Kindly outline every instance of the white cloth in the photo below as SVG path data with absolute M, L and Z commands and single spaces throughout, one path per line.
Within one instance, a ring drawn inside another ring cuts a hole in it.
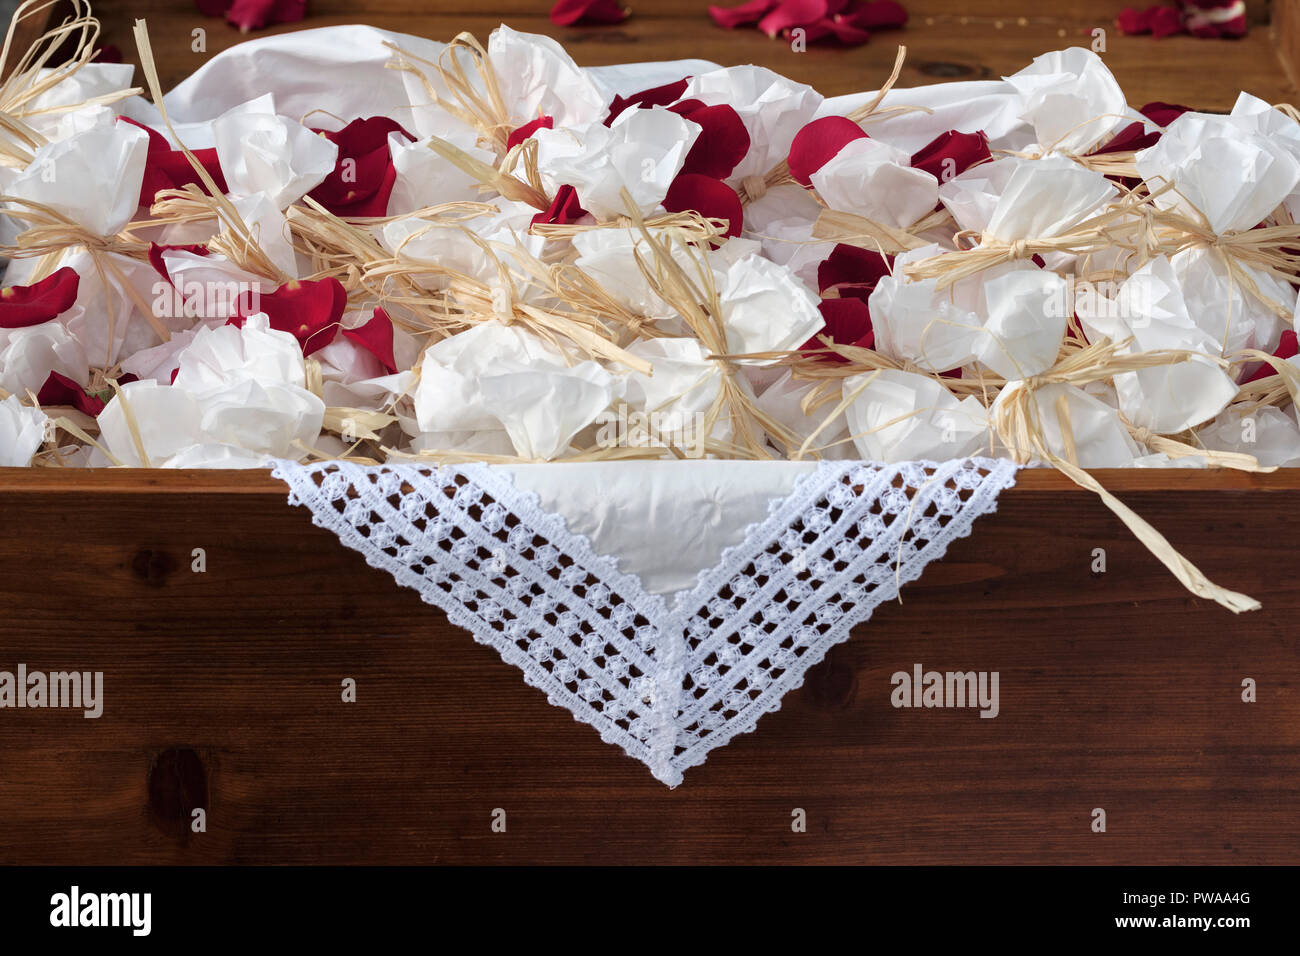
M 789 494 L 773 496 L 768 513 L 688 589 L 667 600 L 594 546 L 510 479 L 510 469 L 484 465 L 431 467 L 411 464 L 367 467 L 341 461 L 306 466 L 279 461 L 273 473 L 290 485 L 289 502 L 309 507 L 315 522 L 409 588 L 524 672 L 525 680 L 647 766 L 656 778 L 673 787 L 713 749 L 754 728 L 829 650 L 943 553 L 951 541 L 967 535 L 975 518 L 995 509 L 997 494 L 1014 482 L 1015 466 L 1004 459 L 878 465 L 861 462 L 824 462 L 802 476 Z M 657 472 L 635 471 L 644 484 L 638 508 L 654 507 L 696 462 L 679 462 Z M 573 481 L 568 488 L 593 496 L 600 486 Z M 634 527 L 637 513 L 618 516 Z

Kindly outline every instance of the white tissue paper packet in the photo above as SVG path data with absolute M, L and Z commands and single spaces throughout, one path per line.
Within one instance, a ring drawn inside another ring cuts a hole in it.
M 973 397 L 959 399 L 932 378 L 920 374 L 894 370 L 881 370 L 847 378 L 843 384 L 844 399 L 853 399 L 846 412 L 848 429 L 862 460 L 892 462 L 916 460 L 947 460 L 976 454 L 989 443 L 988 417 L 985 408 Z

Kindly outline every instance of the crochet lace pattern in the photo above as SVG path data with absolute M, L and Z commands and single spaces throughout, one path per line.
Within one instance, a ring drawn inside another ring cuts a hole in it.
M 649 768 L 658 780 L 676 787 L 687 769 L 703 762 L 711 750 L 752 729 L 852 629 L 969 531 L 976 517 L 994 511 L 999 492 L 1014 483 L 1015 465 L 1005 460 L 977 459 L 885 465 L 860 462 L 825 462 L 799 479 L 793 492 L 771 502 L 768 518 L 749 527 L 741 543 L 725 551 L 716 567 L 702 571 L 695 586 L 670 597 L 648 593 L 636 576 L 619 570 L 615 557 L 595 553 L 586 537 L 569 532 L 561 516 L 541 510 L 535 496 L 516 488 L 506 468 L 478 464 L 447 466 L 277 462 L 272 473 L 290 486 L 289 502 L 310 508 L 312 520 L 423 598 L 523 672 L 525 680 Z

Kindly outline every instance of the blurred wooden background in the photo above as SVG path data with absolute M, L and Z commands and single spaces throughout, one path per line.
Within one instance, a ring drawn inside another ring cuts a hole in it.
M 1268 0 L 1246 0 L 1253 26 L 1249 35 L 1241 40 L 1202 40 L 1190 37 L 1123 37 L 1114 26 L 1115 15 L 1126 6 L 1147 6 L 1144 0 L 903 0 L 912 18 L 904 30 L 879 33 L 864 47 L 845 49 L 818 45 L 796 54 L 784 40 L 770 40 L 754 29 L 722 30 L 707 15 L 708 0 L 627 0 L 633 15 L 620 25 L 562 28 L 549 22 L 549 0 L 497 0 L 487 4 L 462 0 L 309 0 L 309 17 L 301 23 L 273 27 L 262 33 L 357 22 L 444 40 L 465 29 L 483 36 L 503 20 L 517 29 L 556 36 L 583 65 L 698 57 L 729 65 L 756 62 L 816 87 L 827 96 L 877 88 L 888 75 L 898 42 L 909 46 L 909 59 L 901 84 L 911 86 L 948 80 L 994 78 L 1022 69 L 1036 54 L 1072 45 L 1091 45 L 1094 28 L 1107 29 L 1105 58 L 1135 107 L 1154 100 L 1182 103 L 1209 110 L 1228 110 L 1241 88 L 1274 103 L 1296 100 L 1296 86 L 1280 65 Z M 170 88 L 218 51 L 247 38 L 221 20 L 201 17 L 190 0 L 102 0 L 94 5 L 105 25 L 105 39 L 132 57 L 131 23 L 139 16 L 148 21 L 164 87 Z M 1272 0 L 1273 18 L 1291 25 L 1300 0 Z M 207 53 L 191 52 L 191 30 L 207 30 Z

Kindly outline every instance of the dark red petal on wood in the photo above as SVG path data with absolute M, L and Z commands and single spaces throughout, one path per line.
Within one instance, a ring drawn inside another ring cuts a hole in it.
M 878 30 L 904 27 L 908 20 L 908 13 L 900 4 L 891 0 L 876 0 L 864 4 L 843 17 L 853 25 L 860 28 Z
M 1128 35 L 1144 35 L 1151 33 L 1151 10 L 1140 10 L 1132 8 L 1124 8 L 1117 17 L 1117 25 L 1121 33 Z
M 377 307 L 374 311 L 372 318 L 360 327 L 342 330 L 343 336 L 376 356 L 388 373 L 392 374 L 397 371 L 394 355 L 394 337 L 393 326 L 390 318 L 384 309 Z
M 73 268 L 64 266 L 39 282 L 24 286 L 9 286 L 0 290 L 0 328 L 12 329 L 35 326 L 55 318 L 70 308 L 75 303 L 79 286 L 79 275 Z
M 756 23 L 778 5 L 779 0 L 751 0 L 736 7 L 728 8 L 711 5 L 708 9 L 709 14 L 718 25 L 724 28 L 731 29 L 738 26 Z
M 224 16 L 232 4 L 232 0 L 195 0 L 195 5 L 198 11 L 205 16 L 213 17 Z
M 751 141 L 748 131 L 736 110 L 728 105 L 707 106 L 697 100 L 687 100 L 672 106 L 670 110 L 699 125 L 701 131 L 687 155 L 680 173 L 696 173 L 718 179 L 725 179 L 748 153 Z
M 810 176 L 824 165 L 849 143 L 868 136 L 859 126 L 848 118 L 840 116 L 830 116 L 808 122 L 795 136 L 792 142 L 788 163 L 792 177 L 802 185 L 808 186 Z
M 806 26 L 806 40 L 810 42 L 833 37 L 836 42 L 847 47 L 863 45 L 869 41 L 871 34 L 870 30 L 854 25 L 848 17 L 828 17 Z
M 46 381 L 37 393 L 37 400 L 41 406 L 70 406 L 92 417 L 97 417 L 107 403 L 98 397 L 87 393 L 84 388 L 75 381 L 55 371 L 51 371 Z
M 550 11 L 550 18 L 553 23 L 560 26 L 568 26 L 578 24 L 613 24 L 621 22 L 627 18 L 630 11 L 622 6 L 619 0 L 559 0 Z
M 970 168 L 991 158 L 987 137 L 983 132 L 964 133 L 953 130 L 941 134 L 911 157 L 911 165 L 915 168 L 924 170 L 941 181 L 946 181 Z
M 292 280 L 271 293 L 256 296 L 245 292 L 236 303 L 236 314 L 227 323 L 241 327 L 248 316 L 260 312 L 266 313 L 272 328 L 292 334 L 299 342 L 306 356 L 328 344 L 334 338 L 346 307 L 346 291 L 334 277 L 321 280 Z
M 707 218 L 728 220 L 728 228 L 725 235 L 729 237 L 739 235 L 743 227 L 743 208 L 736 192 L 719 179 L 693 173 L 682 173 L 675 178 L 663 201 L 664 208 L 671 212 L 680 212 L 692 210 Z
M 797 27 L 806 27 L 828 16 L 828 5 L 826 0 L 782 0 L 775 8 L 759 20 L 758 29 L 772 39 L 784 31 Z
M 1181 15 L 1175 7 L 1153 7 L 1149 10 L 1151 31 L 1153 37 L 1160 38 L 1183 33 L 1184 29 Z
M 226 20 L 244 32 L 265 27 L 271 24 L 295 22 L 302 20 L 306 11 L 306 0 L 233 0 L 226 12 Z
M 552 129 L 554 122 L 552 116 L 542 116 L 513 130 L 509 135 L 507 141 L 507 149 L 511 149 L 530 138 L 539 128 Z

